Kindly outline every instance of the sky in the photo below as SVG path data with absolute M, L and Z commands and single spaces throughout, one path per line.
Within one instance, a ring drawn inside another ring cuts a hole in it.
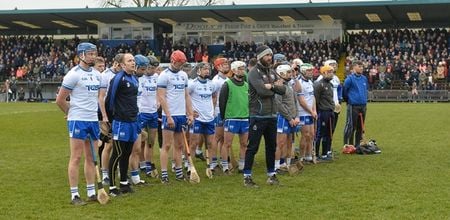
M 17 9 L 47 9 L 70 8 L 84 8 L 87 6 L 90 8 L 96 8 L 100 7 L 99 2 L 102 0 L 38 0 L 15 0 L 13 1 L 1 0 L 0 10 L 11 10 L 17 7 Z M 275 4 L 274 0 L 222 0 L 227 5 L 232 3 L 233 1 L 237 4 Z M 277 0 L 276 3 L 307 3 L 309 0 Z M 312 2 L 344 2 L 361 1 L 365 0 L 312 0 Z M 195 3 L 195 0 L 191 1 Z M 367 0 L 365 1 L 371 1 Z

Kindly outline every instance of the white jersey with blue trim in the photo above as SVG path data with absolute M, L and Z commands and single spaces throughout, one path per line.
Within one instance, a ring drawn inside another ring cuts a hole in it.
M 298 78 L 298 83 L 300 83 L 301 89 L 301 90 L 298 94 L 298 95 L 303 96 L 305 100 L 308 107 L 311 109 L 314 103 L 314 93 L 313 82 L 310 80 L 306 80 L 301 77 Z M 301 107 L 300 102 L 297 103 L 298 107 L 298 112 L 299 116 L 311 116 L 311 114 L 307 111 L 302 108 L 304 107 Z
M 338 77 L 335 75 L 333 75 L 333 77 L 330 82 L 332 84 L 333 88 L 333 99 L 335 104 L 339 104 L 338 94 L 337 90 L 339 85 L 340 85 L 340 81 Z M 322 79 L 323 77 L 321 74 L 316 80 L 316 82 Z
M 191 97 L 193 109 L 197 112 L 199 116 L 195 119 L 202 122 L 210 122 L 214 120 L 214 109 L 213 98 L 212 100 L 213 95 L 217 94 L 217 90 L 212 81 L 208 79 L 204 81 L 201 80 L 197 78 L 189 82 L 188 90 Z
M 101 73 L 101 77 L 100 88 L 102 88 L 106 89 L 106 94 L 109 88 L 111 79 L 115 76 L 116 73 L 110 68 L 107 68 L 106 70 Z
M 157 84 L 158 74 L 154 73 L 154 74 L 150 76 L 144 75 L 140 77 L 139 78 L 138 96 L 137 97 L 139 112 L 144 113 L 153 113 L 157 112 L 157 107 L 158 109 L 157 102 Z
M 162 72 L 159 76 L 157 82 L 157 88 L 166 88 L 166 100 L 171 116 L 181 116 L 186 115 L 186 107 L 185 92 L 188 85 L 188 79 L 187 74 L 183 71 L 179 71 L 175 73 L 168 68 Z M 162 115 L 166 115 L 163 110 Z
M 221 76 L 221 73 L 219 73 L 213 77 L 212 81 L 214 85 L 215 86 L 217 91 L 220 91 L 222 86 L 227 79 L 227 76 L 223 74 Z M 217 98 L 215 110 L 215 116 L 219 115 L 220 111 L 219 104 L 219 93 L 217 94 Z
M 92 68 L 87 69 L 89 70 L 84 70 L 79 66 L 75 66 L 67 73 L 63 80 L 62 85 L 65 89 L 71 90 L 70 97 L 70 105 L 67 120 L 86 121 L 98 121 L 98 91 L 100 87 L 100 80 L 101 76 L 99 72 Z

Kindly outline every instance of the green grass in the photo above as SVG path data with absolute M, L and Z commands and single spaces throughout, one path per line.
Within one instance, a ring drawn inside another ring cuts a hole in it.
M 145 188 L 135 188 L 137 192 L 131 195 L 112 199 L 108 205 L 90 204 L 83 207 L 74 207 L 69 204 L 70 198 L 67 176 L 67 165 L 69 157 L 68 137 L 63 116 L 55 104 L 19 103 L 1 103 L 0 108 L 0 150 L 2 154 L 0 161 L 0 219 L 104 219 L 108 218 L 119 219 L 297 219 L 412 219 L 450 219 L 450 199 L 449 144 L 450 104 L 371 103 L 368 107 L 367 120 L 367 137 L 374 137 L 383 151 L 381 155 L 364 156 L 339 154 L 336 162 L 306 167 L 302 174 L 295 177 L 281 176 L 280 180 L 284 186 L 272 187 L 265 185 L 263 146 L 257 156 L 254 179 L 261 187 L 257 189 L 248 189 L 243 187 L 241 174 L 209 180 L 205 177 L 203 164 L 197 163 L 198 170 L 202 181 L 198 186 L 172 181 L 171 186 L 164 186 L 152 179 L 153 185 Z M 339 150 L 342 145 L 342 133 L 345 116 L 345 112 L 340 118 L 334 141 L 335 150 Z M 85 184 L 82 178 L 80 184 L 81 195 L 85 199 Z

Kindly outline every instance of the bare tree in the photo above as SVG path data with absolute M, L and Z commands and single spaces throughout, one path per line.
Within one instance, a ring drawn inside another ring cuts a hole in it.
M 98 0 L 100 6 L 103 7 L 118 7 L 116 8 L 125 7 L 157 7 L 176 6 L 199 5 L 209 6 L 212 5 L 223 4 L 224 0 L 197 0 L 193 1 L 189 0 Z

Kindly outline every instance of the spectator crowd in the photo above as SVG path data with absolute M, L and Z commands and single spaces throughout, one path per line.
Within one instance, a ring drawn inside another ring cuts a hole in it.
M 448 78 L 448 64 L 449 56 L 448 51 L 449 47 L 448 40 L 450 37 L 446 29 L 431 29 L 421 30 L 395 29 L 381 32 L 375 30 L 367 32 L 362 32 L 349 35 L 349 40 L 346 46 L 347 58 L 347 63 L 351 63 L 352 60 L 357 59 L 361 60 L 364 65 L 364 73 L 368 78 L 372 88 L 379 89 L 391 88 L 393 80 L 402 82 L 401 86 L 412 88 L 415 84 L 420 89 L 443 89 L 438 85 L 445 85 Z
M 323 40 L 285 40 L 265 42 L 274 52 L 284 54 L 287 60 L 292 60 L 298 58 L 305 62 L 313 64 L 315 76 L 319 74 L 319 69 L 325 60 L 331 59 L 338 60 L 342 52 L 346 52 L 346 73 L 350 63 L 355 60 L 361 60 L 364 65 L 363 73 L 367 76 L 372 89 L 391 89 L 395 82 L 401 82 L 400 88 L 417 86 L 418 89 L 441 89 L 442 84 L 447 86 L 449 78 L 448 72 L 449 48 L 448 40 L 450 36 L 446 29 L 413 29 L 375 30 L 349 33 L 346 42 L 342 43 L 338 40 L 327 41 Z M 77 62 L 75 54 L 75 47 L 80 41 L 78 37 L 68 40 L 55 40 L 51 37 L 29 36 L 1 36 L 0 41 L 0 81 L 11 80 L 13 76 L 18 81 L 60 81 L 63 77 Z M 193 40 L 188 43 L 184 42 L 173 42 L 172 37 L 158 33 L 156 37 L 155 49 L 146 41 L 136 41 L 132 44 L 122 44 L 112 47 L 92 38 L 88 41 L 97 45 L 99 50 L 99 55 L 106 58 L 108 67 L 114 55 L 118 53 L 149 54 L 156 54 L 162 63 L 168 63 L 171 53 L 175 50 L 182 50 L 186 55 L 189 62 L 199 62 L 206 61 L 211 62 L 212 58 L 208 54 L 208 46 Z M 240 60 L 248 63 L 251 59 L 256 57 L 255 50 L 258 45 L 254 42 L 246 42 L 230 41 L 224 43 L 221 55 L 231 61 Z

